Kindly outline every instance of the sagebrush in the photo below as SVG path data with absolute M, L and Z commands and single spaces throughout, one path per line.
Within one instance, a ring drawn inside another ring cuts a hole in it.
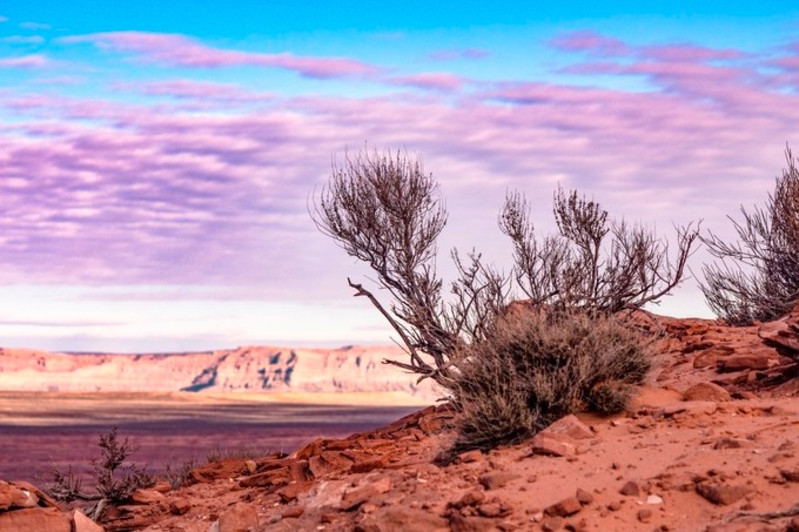
M 652 336 L 613 316 L 593 315 L 577 311 L 554 314 L 548 311 L 517 308 L 497 319 L 486 338 L 467 347 L 458 354 L 461 371 L 455 390 L 463 412 L 458 425 L 458 439 L 455 445 L 456 450 L 491 448 L 499 444 L 516 442 L 530 436 L 566 414 L 587 411 L 609 414 L 621 411 L 632 393 L 634 386 L 642 381 L 650 367 Z
M 755 207 L 749 212 L 742 205 L 741 210 L 743 218 L 741 222 L 731 219 L 738 238 L 737 242 L 727 242 L 711 232 L 700 238 L 712 255 L 720 259 L 720 263 L 703 265 L 704 281 L 700 286 L 711 309 L 730 325 L 749 325 L 758 321 L 771 321 L 787 313 L 795 303 L 799 302 L 799 167 L 789 148 L 785 148 L 787 166 L 776 180 L 774 191 L 768 197 L 764 208 Z
M 554 200 L 558 234 L 542 238 L 536 237 L 525 197 L 516 192 L 509 193 L 500 217 L 500 228 L 511 240 L 514 247 L 514 266 L 506 275 L 487 264 L 476 250 L 464 257 L 456 250 L 451 251 L 458 275 L 445 294 L 445 283 L 436 273 L 437 241 L 449 217 L 436 181 L 424 169 L 420 159 L 399 152 L 382 154 L 363 150 L 353 156 L 345 155 L 343 164 L 334 164 L 329 184 L 316 196 L 310 213 L 319 230 L 336 241 L 348 254 L 367 264 L 376 274 L 376 282 L 389 300 L 386 304 L 362 284 L 347 279 L 357 296 L 367 297 L 392 326 L 408 355 L 408 362 L 393 360 L 384 361 L 434 381 L 457 396 L 461 375 L 459 353 L 473 345 L 485 345 L 496 320 L 521 291 L 536 305 L 546 305 L 555 312 L 581 311 L 592 316 L 605 316 L 657 302 L 682 281 L 685 267 L 698 231 L 690 225 L 678 229 L 676 254 L 669 254 L 668 242 L 642 226 L 613 221 L 597 202 L 558 188 Z

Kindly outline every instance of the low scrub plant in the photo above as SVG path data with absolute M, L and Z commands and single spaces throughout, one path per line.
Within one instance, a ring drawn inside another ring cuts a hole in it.
M 650 367 L 652 339 L 615 317 L 581 312 L 554 313 L 541 310 L 515 309 L 496 320 L 486 338 L 467 347 L 458 354 L 461 371 L 454 389 L 462 410 L 455 450 L 486 449 L 527 438 L 566 414 L 586 411 L 608 414 L 622 411 L 632 393 L 634 386 L 642 381 Z
M 55 499 L 69 502 L 77 500 L 90 501 L 102 501 L 106 503 L 117 504 L 127 502 L 136 490 L 145 487 L 151 486 L 154 480 L 144 467 L 128 462 L 128 458 L 136 451 L 136 447 L 131 443 L 128 437 L 121 438 L 115 426 L 107 432 L 98 436 L 97 445 L 100 451 L 100 456 L 92 461 L 96 493 L 92 494 L 83 492 L 81 478 L 69 467 L 67 471 L 53 470 L 52 479 L 48 486 L 48 490 Z
M 771 321 L 787 313 L 799 300 L 799 161 L 786 149 L 787 166 L 776 180 L 773 193 L 768 196 L 765 206 L 747 210 L 741 206 L 742 221 L 731 220 L 738 237 L 736 242 L 728 242 L 711 232 L 700 238 L 711 254 L 718 258 L 720 262 L 703 265 L 705 282 L 700 285 L 708 304 L 717 315 L 731 325 L 747 326 L 757 321 Z

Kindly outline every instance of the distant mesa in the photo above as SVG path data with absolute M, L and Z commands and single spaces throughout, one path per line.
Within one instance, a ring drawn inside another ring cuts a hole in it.
M 265 346 L 247 346 L 234 349 L 191 353 L 130 355 L 95 353 L 57 353 L 26 349 L 0 348 L 0 390 L 11 391 L 90 392 L 101 391 L 190 392 L 403 392 L 422 398 L 435 399 L 437 395 L 429 383 L 416 384 L 416 376 L 397 371 L 394 367 L 380 363 L 385 358 L 403 358 L 403 353 L 396 346 L 348 346 L 337 349 L 299 349 Z

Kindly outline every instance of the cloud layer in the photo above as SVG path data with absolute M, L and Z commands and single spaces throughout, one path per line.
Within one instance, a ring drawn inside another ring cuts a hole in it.
M 550 201 L 557 183 L 592 194 L 615 215 L 647 221 L 668 232 L 674 224 L 704 218 L 705 225 L 724 235 L 724 215 L 736 212 L 738 204 L 763 201 L 781 165 L 785 142 L 799 147 L 799 42 L 765 54 L 682 43 L 637 46 L 615 37 L 587 31 L 553 37 L 548 44 L 569 59 L 553 68 L 553 79 L 533 81 L 506 75 L 477 79 L 456 71 L 371 63 L 348 57 L 314 57 L 216 48 L 184 35 L 135 32 L 96 33 L 59 39 L 59 46 L 69 50 L 87 45 L 121 60 L 133 58 L 158 67 L 147 79 L 112 77 L 96 94 L 10 88 L 0 91 L 0 109 L 7 118 L 0 127 L 0 196 L 5 204 L 0 217 L 0 274 L 6 283 L 205 285 L 237 287 L 271 298 L 321 298 L 341 293 L 340 282 L 352 268 L 351 262 L 315 231 L 307 212 L 309 197 L 326 180 L 333 155 L 364 146 L 402 148 L 423 155 L 426 166 L 441 182 L 452 217 L 442 248 L 475 245 L 502 264 L 506 250 L 495 227 L 496 213 L 507 188 L 518 188 L 529 194 L 543 229 L 551 222 Z M 193 73 L 232 67 L 288 70 L 320 84 L 318 92 L 266 92 L 242 82 L 210 81 Z M 0 68 L 51 70 L 53 75 L 65 73 L 46 53 L 0 58 Z M 429 52 L 428 58 L 445 67 L 444 60 L 477 59 L 489 64 L 495 54 L 471 48 Z M 354 90 L 329 94 L 325 83 L 349 82 Z M 574 82 L 556 81 L 561 74 Z

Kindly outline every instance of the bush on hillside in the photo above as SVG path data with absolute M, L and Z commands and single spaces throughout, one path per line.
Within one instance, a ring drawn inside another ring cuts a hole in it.
M 708 304 L 717 315 L 731 325 L 749 325 L 757 321 L 771 321 L 787 313 L 799 299 L 799 167 L 790 150 L 786 149 L 787 167 L 776 180 L 774 192 L 769 195 L 764 208 L 755 207 L 751 212 L 742 207 L 743 222 L 731 219 L 738 237 L 738 242 L 729 243 L 712 233 L 700 238 L 712 255 L 721 259 L 721 263 L 703 265 L 704 283 L 700 285 Z
M 532 310 L 512 310 L 497 320 L 486 338 L 467 347 L 459 355 L 458 366 L 461 370 L 455 389 L 463 414 L 458 425 L 458 438 L 454 450 L 488 449 L 500 444 L 516 442 L 530 436 L 566 414 L 588 411 L 609 414 L 622 411 L 635 386 L 642 381 L 650 367 L 651 341 L 615 317 L 573 312 L 555 314 Z

